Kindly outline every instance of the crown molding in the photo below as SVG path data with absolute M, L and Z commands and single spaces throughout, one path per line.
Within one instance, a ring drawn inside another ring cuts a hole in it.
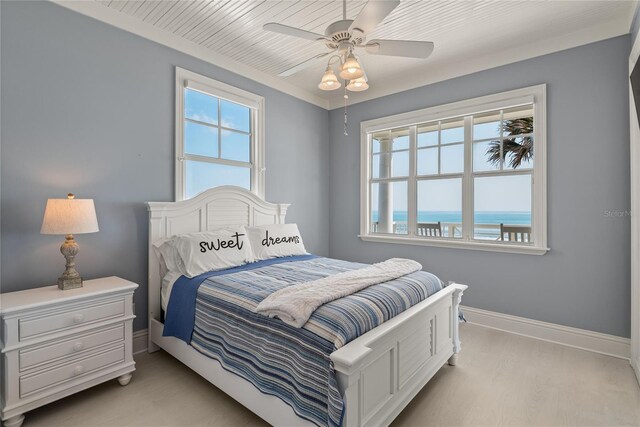
M 215 52 L 181 37 L 125 14 L 104 6 L 94 1 L 50 0 L 51 2 L 68 9 L 166 46 L 242 76 L 274 89 L 325 109 L 329 109 L 329 101 L 313 93 L 285 81 L 275 76 L 268 74 L 221 54 Z
M 374 99 L 462 76 L 541 56 L 623 35 L 629 33 L 629 17 L 625 16 L 604 23 L 561 36 L 540 40 L 514 48 L 475 57 L 462 61 L 452 62 L 431 68 L 427 62 L 424 68 L 412 70 L 413 78 L 391 79 L 386 79 L 384 85 L 376 85 L 375 79 L 366 92 L 361 92 L 356 96 L 351 96 L 348 103 L 352 105 Z M 330 109 L 342 108 L 344 102 L 342 97 L 330 99 Z M 635 3 L 630 9 L 630 15 L 634 15 Z

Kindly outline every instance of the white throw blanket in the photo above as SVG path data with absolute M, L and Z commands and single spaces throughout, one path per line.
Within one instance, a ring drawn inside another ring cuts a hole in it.
M 256 308 L 257 312 L 270 317 L 277 317 L 287 324 L 300 328 L 304 325 L 315 310 L 323 304 L 352 294 L 370 286 L 386 282 L 420 270 L 422 266 L 416 261 L 398 258 L 394 258 L 386 261 L 374 264 L 361 269 L 352 270 L 335 274 L 319 279 L 286 287 L 273 293 L 263 300 Z

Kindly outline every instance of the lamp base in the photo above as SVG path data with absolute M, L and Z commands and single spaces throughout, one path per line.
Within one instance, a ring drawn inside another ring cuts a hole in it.
M 79 247 L 75 241 L 72 234 L 66 236 L 65 242 L 61 245 L 60 250 L 66 260 L 66 270 L 58 280 L 58 287 L 62 290 L 68 290 L 82 287 L 83 280 L 75 268 L 75 257 L 79 251 Z
M 82 277 L 77 277 L 71 278 L 65 277 L 61 277 L 59 278 L 58 279 L 58 285 L 59 289 L 63 290 L 67 290 L 79 288 L 83 287 L 83 282 Z

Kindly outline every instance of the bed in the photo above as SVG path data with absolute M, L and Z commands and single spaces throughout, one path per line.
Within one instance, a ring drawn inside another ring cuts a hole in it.
M 388 425 L 445 363 L 455 365 L 460 348 L 458 325 L 459 303 L 466 286 L 454 282 L 330 353 L 330 364 L 343 405 L 340 422 L 346 426 Z M 198 350 L 184 341 L 172 336 L 163 336 L 164 325 L 161 298 L 161 269 L 151 244 L 159 239 L 183 233 L 204 231 L 226 226 L 239 225 L 249 226 L 284 223 L 288 205 L 268 203 L 248 191 L 235 187 L 217 187 L 186 201 L 176 202 L 148 203 L 149 217 L 149 305 L 149 352 L 163 349 L 272 425 L 293 426 L 317 425 L 305 417 L 299 416 L 293 408 L 278 397 L 262 391 L 251 382 L 223 367 L 221 363 Z M 315 261 L 299 260 L 302 264 Z

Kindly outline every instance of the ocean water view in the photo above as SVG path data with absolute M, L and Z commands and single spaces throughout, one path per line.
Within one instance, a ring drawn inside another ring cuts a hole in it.
M 474 214 L 474 223 L 478 226 L 474 227 L 474 237 L 480 239 L 494 240 L 499 238 L 500 224 L 513 225 L 531 226 L 531 213 L 511 211 L 507 212 L 493 211 L 476 211 Z M 418 222 L 434 223 L 441 222 L 443 236 L 450 237 L 460 237 L 461 233 L 462 215 L 461 211 L 419 211 L 417 217 Z M 393 211 L 393 219 L 395 226 L 395 233 L 404 235 L 407 231 L 408 211 Z M 378 211 L 372 211 L 372 223 L 378 222 Z

